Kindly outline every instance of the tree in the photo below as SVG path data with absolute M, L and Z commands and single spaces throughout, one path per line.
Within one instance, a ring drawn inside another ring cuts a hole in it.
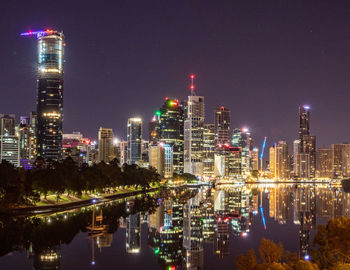
M 259 246 L 259 255 L 264 265 L 268 267 L 270 267 L 274 262 L 278 262 L 281 260 L 283 253 L 283 247 L 281 243 L 276 244 L 271 240 L 267 240 L 269 239 L 262 238 L 262 239 Z
M 350 218 L 340 217 L 341 218 L 334 219 L 330 219 L 326 227 L 322 225 L 318 227 L 318 231 L 316 235 L 313 243 L 314 249 L 312 253 L 314 260 L 321 269 L 329 269 L 337 265 L 339 266 L 342 265 L 350 264 Z
M 252 249 L 248 251 L 246 255 L 242 254 L 237 256 L 235 263 L 237 270 L 253 270 L 256 268 L 257 264 L 257 259 L 255 253 L 253 249 Z

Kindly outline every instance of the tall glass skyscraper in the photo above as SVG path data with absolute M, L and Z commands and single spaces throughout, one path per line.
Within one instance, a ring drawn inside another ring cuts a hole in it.
M 166 98 L 166 99 L 162 107 L 156 113 L 150 125 L 150 141 L 156 145 L 158 142 L 162 142 L 172 147 L 173 151 L 173 162 L 174 172 L 179 174 L 183 174 L 183 162 L 184 140 L 184 113 L 183 109 L 181 105 L 177 99 L 172 99 Z
M 127 161 L 128 165 L 135 164 L 140 160 L 141 160 L 141 154 L 142 132 L 142 119 L 137 117 L 133 117 L 135 118 L 130 118 L 128 119 L 127 130 L 127 139 L 128 143 L 127 150 Z
M 214 114 L 215 120 L 215 139 L 216 145 L 221 144 L 225 144 L 230 142 L 230 114 L 230 110 L 227 108 L 222 106 L 215 109 L 215 116 Z
M 63 109 L 63 80 L 64 46 L 65 46 L 63 33 L 54 30 L 46 29 L 48 30 L 23 33 L 20 35 L 25 36 L 36 36 L 38 40 L 38 61 L 37 80 L 38 84 L 37 101 L 37 154 L 45 159 L 60 160 L 62 157 L 62 141 Z

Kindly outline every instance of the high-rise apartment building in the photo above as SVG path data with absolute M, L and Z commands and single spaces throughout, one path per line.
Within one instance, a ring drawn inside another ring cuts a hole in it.
M 253 150 L 251 152 L 251 166 L 252 170 L 257 170 L 255 171 L 259 170 L 259 152 L 257 148 L 253 148 Z
M 138 117 L 133 117 L 135 118 L 130 118 L 128 119 L 127 128 L 127 139 L 128 143 L 127 150 L 127 162 L 129 165 L 134 164 L 141 160 L 142 156 L 142 151 L 141 147 L 142 139 L 142 119 Z
M 333 177 L 335 178 L 339 178 L 350 177 L 350 144 L 345 143 L 343 144 L 332 144 L 332 159 Z
M 187 114 L 184 126 L 184 172 L 193 174 L 201 177 L 203 174 L 203 141 L 204 123 L 205 115 L 204 96 L 193 96 L 188 96 L 187 109 Z
M 216 145 L 221 144 L 225 144 L 230 142 L 230 110 L 227 108 L 222 106 L 215 109 L 214 119 L 215 121 L 215 139 Z
M 100 127 L 98 134 L 98 156 L 99 162 L 103 162 L 108 163 L 114 159 L 115 155 L 114 146 L 113 142 L 114 136 L 113 130 L 111 129 Z
M 37 79 L 38 83 L 37 104 L 37 154 L 45 159 L 61 160 L 62 156 L 62 142 L 63 110 L 63 76 L 64 72 L 63 68 L 64 58 L 64 46 L 65 46 L 63 33 L 54 30 L 46 29 L 48 30 L 23 33 L 22 36 L 29 36 L 36 35 L 38 40 L 38 74 Z
M 332 149 L 328 148 L 318 148 L 316 154 L 316 165 L 317 163 L 316 177 L 323 178 L 332 178 Z
M 279 141 L 278 143 L 271 147 L 270 148 L 270 171 L 271 175 L 273 178 L 282 179 L 288 179 L 290 176 L 290 157 L 289 148 L 288 144 L 284 141 Z

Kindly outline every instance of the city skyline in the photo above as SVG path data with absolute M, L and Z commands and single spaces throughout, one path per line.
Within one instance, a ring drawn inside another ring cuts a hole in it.
M 37 16 L 36 5 L 26 6 L 25 11 L 9 12 L 13 18 L 6 20 L 8 15 L 4 14 L 0 30 L 8 41 L 1 45 L 1 53 L 8 66 L 3 72 L 1 89 L 5 96 L 0 102 L 3 112 L 14 113 L 17 117 L 28 114 L 35 109 L 36 82 L 35 77 L 36 42 L 25 40 L 19 36 L 20 32 L 50 27 L 64 32 L 67 44 L 66 51 L 65 75 L 64 134 L 79 130 L 88 137 L 96 138 L 99 126 L 112 128 L 117 136 L 126 139 L 126 119 L 139 114 L 147 124 L 154 112 L 162 104 L 164 96 L 173 96 L 185 101 L 190 94 L 188 88 L 188 75 L 193 72 L 197 78 L 197 94 L 206 98 L 206 123 L 213 123 L 213 112 L 216 106 L 223 105 L 231 110 L 231 128 L 249 126 L 258 147 L 264 136 L 268 136 L 268 144 L 284 139 L 290 144 L 297 138 L 297 107 L 306 103 L 311 106 L 312 122 L 312 133 L 316 135 L 319 147 L 348 141 L 346 120 L 338 116 L 349 114 L 346 103 L 348 79 L 345 71 L 350 68 L 345 50 L 336 50 L 333 45 L 346 47 L 349 37 L 332 33 L 348 19 L 342 11 L 349 5 L 344 1 L 339 1 L 330 12 L 326 4 L 314 6 L 324 16 L 312 14 L 310 20 L 306 14 L 313 6 L 309 4 L 280 4 L 254 5 L 225 3 L 221 6 L 212 6 L 217 13 L 208 19 L 213 25 L 213 30 L 205 23 L 198 23 L 199 18 L 210 4 L 205 3 L 201 6 L 186 4 L 182 1 L 169 6 L 153 4 L 148 7 L 149 14 L 139 17 L 147 22 L 145 27 L 130 20 L 139 13 L 144 6 L 139 4 L 130 18 L 123 16 L 126 27 L 122 27 L 116 22 L 105 27 L 98 24 L 91 27 L 84 16 L 77 26 L 74 14 L 75 4 L 67 13 L 64 22 L 59 15 L 60 7 L 49 15 Z M 180 24 L 166 22 L 165 16 L 176 13 L 187 14 L 194 10 L 193 18 L 184 17 L 189 26 L 187 30 L 180 31 Z M 239 9 L 254 12 L 251 23 L 240 16 L 230 18 Z M 279 25 L 272 25 L 282 14 L 291 20 L 297 12 L 301 22 L 283 20 Z M 126 4 L 122 7 L 110 5 L 118 11 L 132 9 L 132 4 Z M 178 37 L 183 34 L 183 40 L 178 40 L 178 46 L 170 46 L 169 42 Z M 108 12 L 106 7 L 99 5 L 96 18 L 102 17 L 102 11 Z M 324 17 L 328 20 L 334 16 L 340 19 L 327 24 L 322 23 Z M 222 19 L 217 15 L 222 15 L 233 24 L 221 25 Z M 109 35 L 110 30 L 121 34 L 122 40 Z M 138 34 L 142 46 L 135 45 L 133 35 Z M 164 27 L 174 30 L 173 36 L 163 33 Z M 261 50 L 265 50 L 271 58 L 266 63 Z M 119 43 L 116 51 L 107 56 L 106 52 Z M 93 10 L 87 4 L 83 10 L 89 15 Z M 205 42 L 199 42 L 206 34 L 213 38 Z M 146 35 L 150 32 L 157 35 L 155 41 Z M 6 3 L 5 10 L 14 10 L 12 4 Z M 262 17 L 267 9 L 271 9 L 269 18 Z M 157 25 L 157 19 L 164 22 L 163 26 Z M 293 36 L 281 34 L 282 29 Z M 151 51 L 150 55 L 145 54 L 147 48 Z M 300 11 L 301 6 L 306 9 L 305 13 Z M 290 37 L 292 46 L 286 43 Z M 256 25 L 260 25 L 261 30 L 257 31 Z M 84 22 L 88 26 L 79 28 Z M 192 41 L 184 48 L 186 41 Z M 144 128 L 144 138 L 148 131 Z M 223 47 L 222 53 L 216 50 Z M 224 6 L 233 13 L 225 11 Z M 145 35 L 139 34 L 145 29 Z M 129 96 L 133 90 L 133 99 Z M 237 34 L 232 38 L 232 31 Z M 223 56 L 230 56 L 224 61 Z M 207 27 L 199 29 L 202 24 Z M 329 37 L 336 38 L 330 42 Z M 257 47 L 251 47 L 255 42 Z M 154 24 L 154 29 L 149 28 Z

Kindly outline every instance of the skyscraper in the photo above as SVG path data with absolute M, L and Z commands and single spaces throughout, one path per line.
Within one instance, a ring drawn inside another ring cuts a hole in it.
M 113 130 L 111 129 L 100 127 L 98 134 L 98 156 L 99 162 L 103 161 L 106 163 L 110 162 L 115 157 L 113 141 L 114 137 Z
M 184 173 L 190 173 L 202 177 L 203 171 L 203 139 L 204 123 L 205 115 L 204 96 L 197 96 L 194 91 L 195 87 L 193 82 L 194 78 L 194 74 L 190 76 L 192 81 L 190 86 L 191 92 L 191 96 L 188 96 L 188 100 L 186 108 L 187 113 L 185 122 L 184 127 Z
M 270 171 L 271 175 L 273 178 L 282 179 L 288 179 L 290 176 L 290 159 L 289 148 L 288 144 L 284 141 L 279 141 L 279 142 L 270 148 Z
M 214 124 L 204 124 L 203 143 L 204 143 L 203 148 L 203 175 L 205 178 L 209 178 L 214 176 L 214 160 L 215 140 L 215 129 Z
M 28 168 L 30 168 L 32 163 L 33 163 L 37 155 L 36 136 L 36 113 L 32 111 L 29 117 L 23 116 L 20 118 L 20 122 L 18 132 L 19 130 L 20 148 L 20 154 L 21 166 Z
M 137 117 L 133 117 L 135 118 L 130 118 L 128 119 L 127 130 L 127 139 L 128 143 L 127 150 L 127 161 L 128 165 L 135 164 L 140 160 L 141 160 L 141 156 L 142 130 L 142 119 Z
M 168 145 L 173 148 L 173 162 L 174 172 L 179 174 L 183 174 L 184 159 L 183 155 L 184 147 L 184 112 L 182 107 L 178 100 L 170 98 L 166 98 L 163 105 L 155 114 L 150 125 L 151 130 L 150 135 L 150 141 L 155 144 L 162 142 Z
M 11 115 L 0 114 L 0 161 L 5 160 L 12 164 L 16 167 L 20 167 L 20 157 L 19 142 L 19 138 L 15 131 L 15 115 L 11 114 Z
M 316 164 L 317 164 L 316 176 L 322 178 L 332 178 L 332 150 L 329 148 L 320 148 L 316 150 L 318 151 L 317 152 L 316 156 L 317 160 Z
M 300 140 L 299 147 L 299 154 L 308 154 L 309 156 L 309 163 L 310 169 L 306 169 L 311 172 L 310 173 L 310 177 L 315 177 L 316 167 L 316 137 L 310 135 L 310 108 L 308 105 L 304 105 L 299 107 L 299 142 Z M 296 163 L 295 167 L 298 166 Z
M 333 177 L 336 178 L 340 178 L 349 177 L 350 175 L 350 144 L 345 143 L 343 144 L 332 144 L 332 159 Z
M 240 147 L 242 150 L 242 172 L 245 174 L 249 174 L 251 169 L 251 152 L 253 149 L 253 141 L 251 137 L 251 135 L 248 129 L 248 128 L 243 127 L 245 128 L 240 129 L 236 128 L 233 131 L 232 138 L 231 142 L 233 147 Z
M 185 122 L 184 129 L 184 172 L 193 174 L 197 176 L 202 176 L 203 170 L 203 142 L 204 120 L 205 116 L 204 111 L 204 96 L 188 96 L 188 102 L 187 106 L 188 112 Z
M 221 144 L 225 144 L 230 142 L 230 111 L 229 109 L 222 106 L 215 109 L 215 116 L 214 114 L 215 120 L 215 139 L 216 145 Z
M 162 176 L 160 177 L 168 178 L 172 178 L 173 174 L 173 156 L 172 147 L 169 145 L 162 142 L 159 143 L 150 145 L 148 150 L 149 152 L 149 165 L 157 169 L 157 172 Z
M 63 114 L 63 65 L 64 47 L 65 45 L 63 32 L 47 29 L 48 30 L 23 33 L 20 35 L 25 36 L 36 36 L 38 40 L 38 61 L 37 80 L 38 84 L 37 103 L 37 112 L 38 116 L 37 127 L 37 154 L 45 159 L 60 160 L 62 157 L 62 136 Z

